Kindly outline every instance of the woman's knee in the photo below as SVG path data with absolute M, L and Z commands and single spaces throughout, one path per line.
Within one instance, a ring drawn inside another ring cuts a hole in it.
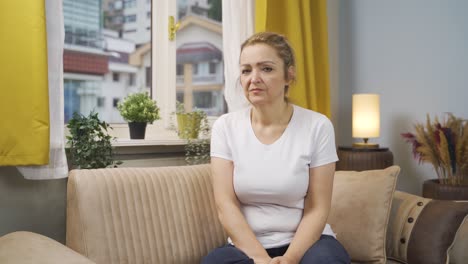
M 244 253 L 242 251 L 231 245 L 227 245 L 215 249 L 210 252 L 207 256 L 203 258 L 201 264 L 254 264 L 253 260 L 251 259 Z
M 351 262 L 348 254 L 342 245 L 334 238 L 330 236 L 322 236 L 320 240 L 319 240 L 310 248 L 306 252 L 300 263 L 301 264 L 312 264 L 316 263 L 333 264 L 348 264 Z

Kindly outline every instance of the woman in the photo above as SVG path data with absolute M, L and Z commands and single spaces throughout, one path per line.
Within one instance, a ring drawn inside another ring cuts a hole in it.
M 221 116 L 213 125 L 211 143 L 211 161 L 215 198 L 219 218 L 229 237 L 228 245 L 216 249 L 203 259 L 202 264 L 254 263 L 262 264 L 350 263 L 348 254 L 335 238 L 330 226 L 326 222 L 330 208 L 335 164 L 337 160 L 332 123 L 323 115 L 291 104 L 286 97 L 290 85 L 295 79 L 295 59 L 291 48 L 285 37 L 274 33 L 264 32 L 253 35 L 241 45 L 240 65 L 241 71 L 240 81 L 245 95 L 251 105 L 246 109 Z

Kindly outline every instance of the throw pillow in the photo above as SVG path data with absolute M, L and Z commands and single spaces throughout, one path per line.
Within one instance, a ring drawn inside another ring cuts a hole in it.
M 468 215 L 467 215 L 462 223 L 459 228 L 457 232 L 453 243 L 451 249 L 449 249 L 449 259 L 451 263 L 462 263 L 468 259 L 468 246 L 468 240 L 466 239 L 468 236 Z
M 403 263 L 420 264 L 437 264 L 448 263 L 448 254 L 452 246 L 455 246 L 451 255 L 454 260 L 464 259 L 465 253 L 460 247 L 464 247 L 464 245 L 454 244 L 457 236 L 464 236 L 461 233 L 468 231 L 468 202 L 442 201 L 429 199 L 403 192 L 396 191 L 394 197 L 392 208 L 392 213 L 389 227 L 392 232 L 387 233 L 387 250 L 388 258 L 396 260 Z M 461 226 L 464 220 L 466 227 L 462 230 Z M 459 243 L 463 243 L 462 239 Z M 460 263 L 456 261 L 453 263 Z
M 382 170 L 371 170 L 359 172 L 353 171 L 337 171 L 335 174 L 331 209 L 328 221 L 334 231 L 337 235 L 337 239 L 341 242 L 348 252 L 352 260 L 356 262 L 377 263 L 386 263 L 386 257 L 385 247 L 386 237 L 386 229 L 391 208 L 392 199 L 396 184 L 397 177 L 400 171 L 400 167 L 396 166 L 392 166 Z

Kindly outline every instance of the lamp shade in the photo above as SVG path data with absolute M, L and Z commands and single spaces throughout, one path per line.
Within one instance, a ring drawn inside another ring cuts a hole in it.
M 378 94 L 354 94 L 352 101 L 352 136 L 355 138 L 374 138 L 380 136 L 380 100 Z

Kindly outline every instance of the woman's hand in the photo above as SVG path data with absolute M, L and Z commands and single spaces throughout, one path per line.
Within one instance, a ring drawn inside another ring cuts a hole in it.
M 299 264 L 299 262 L 288 257 L 284 256 L 280 256 L 272 259 L 269 263 L 270 264 Z
M 254 258 L 254 263 L 257 264 L 270 264 L 272 259 L 268 257 L 269 258 Z

